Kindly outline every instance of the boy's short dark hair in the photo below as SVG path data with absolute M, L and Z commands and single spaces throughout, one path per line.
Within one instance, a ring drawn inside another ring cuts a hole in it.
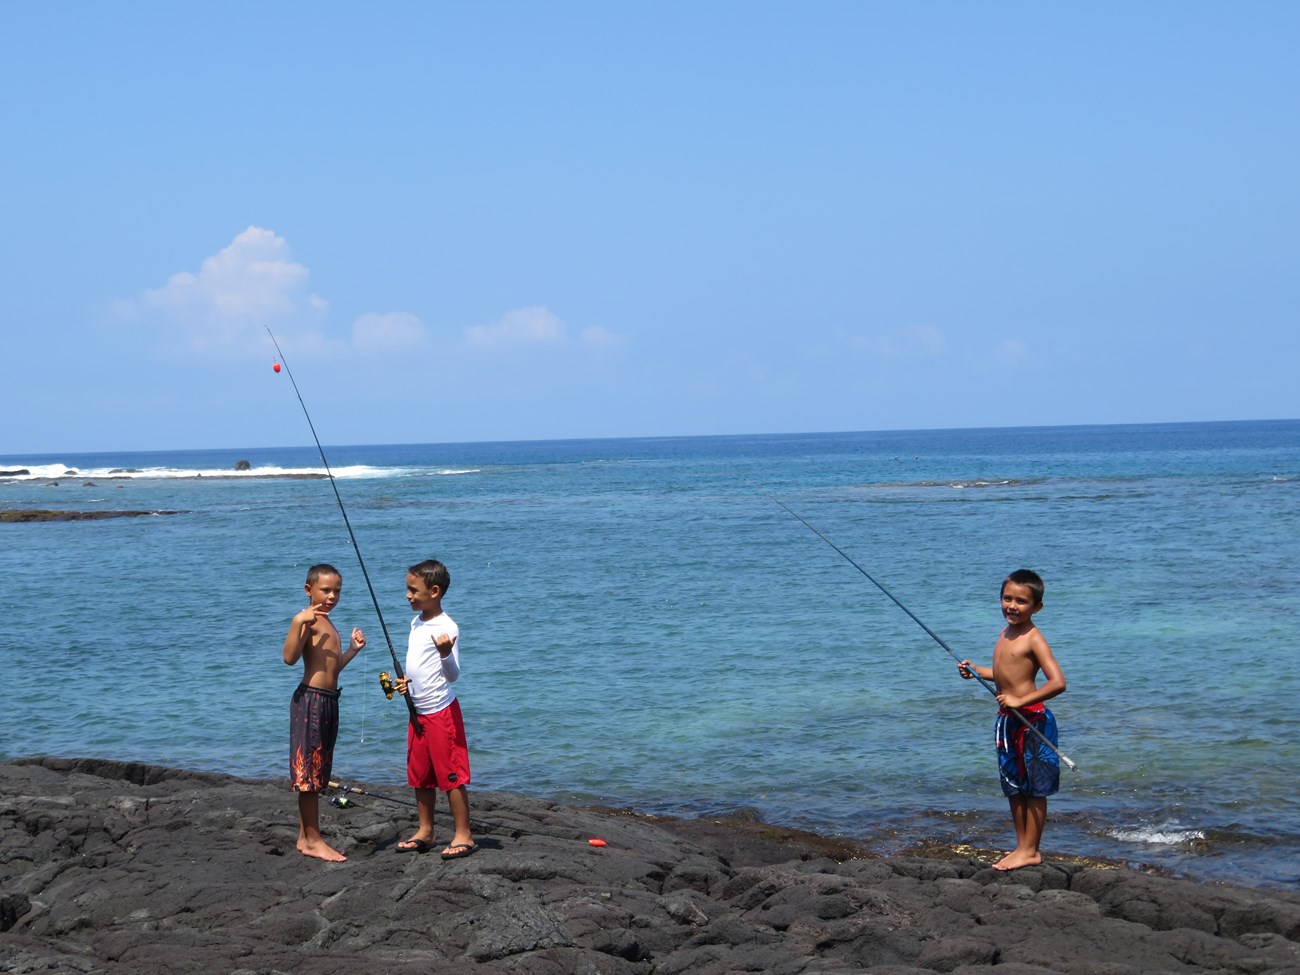
M 320 563 L 310 567 L 307 573 L 306 580 L 306 585 L 311 585 L 315 583 L 320 576 L 331 574 L 339 577 L 340 581 L 342 580 L 341 574 L 334 566 L 324 563 Z
M 1042 578 L 1035 572 L 1024 567 L 1009 574 L 1004 580 L 1000 589 L 1000 595 L 1008 582 L 1028 587 L 1035 599 L 1035 604 L 1040 606 L 1043 602 L 1045 587 Z
M 427 559 L 408 568 L 408 572 L 417 576 L 422 579 L 426 587 L 431 588 L 435 586 L 439 587 L 441 594 L 445 595 L 449 588 L 451 579 L 447 567 L 439 561 L 434 559 Z

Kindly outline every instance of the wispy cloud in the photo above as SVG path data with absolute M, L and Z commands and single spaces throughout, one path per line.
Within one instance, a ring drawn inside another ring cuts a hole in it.
M 495 324 L 471 326 L 465 329 L 465 337 L 470 344 L 480 346 L 510 346 L 563 343 L 567 335 L 567 328 L 564 322 L 546 308 L 537 306 L 509 310 Z
M 885 334 L 848 335 L 844 338 L 851 346 L 878 358 L 887 359 L 929 358 L 941 355 L 947 351 L 948 344 L 946 336 L 942 330 L 932 325 L 907 325 Z
M 588 346 L 596 348 L 618 348 L 626 345 L 628 341 L 627 336 L 613 332 L 602 326 L 597 325 L 584 328 L 580 334 L 581 341 Z
M 995 365 L 1002 368 L 1021 366 L 1029 358 L 1030 352 L 1029 348 L 1024 342 L 1014 339 L 1010 339 L 1000 342 L 992 351 L 992 359 Z
M 430 341 L 429 331 L 414 314 L 403 312 L 382 313 L 368 313 L 357 318 L 353 325 L 353 346 L 359 353 L 388 353 L 410 351 L 427 347 Z
M 464 331 L 465 339 L 469 345 L 485 349 L 512 349 L 524 347 L 561 347 L 575 343 L 592 348 L 612 348 L 625 344 L 625 337 L 602 326 L 589 326 L 579 331 L 576 340 L 570 338 L 569 329 L 566 323 L 544 306 L 529 306 L 508 311 L 494 324 L 469 326 Z

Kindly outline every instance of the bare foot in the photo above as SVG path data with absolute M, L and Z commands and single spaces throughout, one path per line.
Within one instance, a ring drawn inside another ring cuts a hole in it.
M 332 862 L 342 862 L 347 860 L 346 855 L 331 847 L 322 840 L 313 842 L 302 838 L 297 845 L 297 849 L 306 856 L 313 857 Z
M 993 865 L 993 869 L 1004 871 L 1011 871 L 1022 867 L 1040 864 L 1042 859 L 1040 852 L 1022 852 L 1014 849 Z

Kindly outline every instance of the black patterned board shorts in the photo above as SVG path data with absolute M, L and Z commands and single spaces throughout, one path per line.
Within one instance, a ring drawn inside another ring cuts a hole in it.
M 331 776 L 333 753 L 339 727 L 339 703 L 340 691 L 315 688 L 300 684 L 294 692 L 291 702 L 290 729 L 290 777 L 292 789 L 299 792 L 320 792 L 327 786 Z

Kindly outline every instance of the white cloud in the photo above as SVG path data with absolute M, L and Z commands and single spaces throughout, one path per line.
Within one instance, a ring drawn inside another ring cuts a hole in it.
M 264 351 L 268 345 L 265 327 L 271 327 L 281 341 L 288 338 L 295 352 L 325 358 L 345 354 L 349 349 L 362 354 L 383 354 L 428 348 L 432 334 L 416 315 L 405 311 L 364 313 L 353 320 L 351 342 L 332 339 L 325 328 L 328 302 L 309 290 L 310 269 L 293 259 L 288 242 L 269 229 L 251 225 L 220 250 L 202 261 L 197 271 L 179 271 L 159 287 L 145 290 L 138 298 L 117 304 L 122 317 L 154 325 L 170 340 L 171 352 Z M 509 309 L 495 323 L 464 328 L 464 339 L 469 346 L 487 350 L 612 349 L 624 344 L 626 338 L 599 325 L 584 328 L 573 338 L 566 323 L 543 305 Z
M 574 345 L 566 323 L 544 306 L 531 306 L 509 310 L 494 324 L 469 326 L 463 331 L 468 344 L 482 348 L 508 349 L 525 347 L 534 348 L 545 346 L 556 348 Z M 589 326 L 578 332 L 576 344 L 595 349 L 612 349 L 626 344 L 627 338 L 602 326 Z
M 197 272 L 182 271 L 172 275 L 161 287 L 144 291 L 138 300 L 125 304 L 132 316 L 155 322 L 179 334 L 184 344 L 203 351 L 246 343 L 254 332 L 261 333 L 264 325 L 287 324 L 300 328 L 320 320 L 328 306 L 324 299 L 307 291 L 310 273 L 305 266 L 292 260 L 288 243 L 269 229 L 250 226 L 219 252 L 205 259 Z
M 468 327 L 465 331 L 467 340 L 473 345 L 486 346 L 506 346 L 552 344 L 564 341 L 567 331 L 566 324 L 546 308 L 538 306 L 510 310 L 494 325 Z
M 406 351 L 427 346 L 429 339 L 428 330 L 415 315 L 403 311 L 384 314 L 370 313 L 360 316 L 353 324 L 353 345 L 359 352 L 391 352 Z

